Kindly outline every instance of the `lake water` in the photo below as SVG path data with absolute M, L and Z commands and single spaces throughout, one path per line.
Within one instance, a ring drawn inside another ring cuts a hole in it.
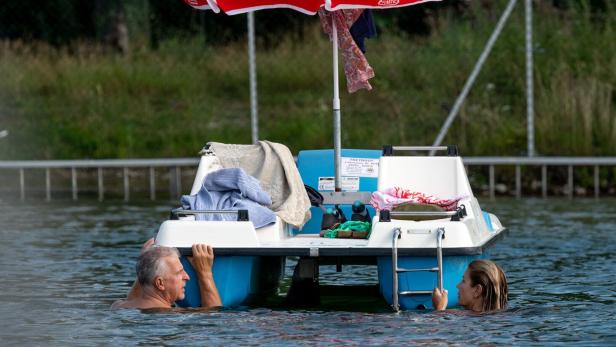
M 400 345 L 559 345 L 565 343 L 580 345 L 616 345 L 616 228 L 616 200 L 531 200 L 500 200 L 483 203 L 484 209 L 496 213 L 510 232 L 491 249 L 491 257 L 503 267 L 508 275 L 510 292 L 510 309 L 496 314 L 474 315 L 462 311 L 393 313 L 384 305 L 344 297 L 335 305 L 312 310 L 287 310 L 274 307 L 240 308 L 207 312 L 196 312 L 147 314 L 131 310 L 112 310 L 108 307 L 115 300 L 125 296 L 134 277 L 134 263 L 142 241 L 153 236 L 159 223 L 167 217 L 170 205 L 137 205 L 82 203 L 78 205 L 26 205 L 0 202 L 0 318 L 0 344 L 5 345 L 181 345 Z M 322 283 L 353 283 L 358 281 L 344 273 L 336 274 L 333 268 L 323 268 Z M 373 281 L 360 266 L 349 269 L 369 281 Z M 293 260 L 287 262 L 287 275 L 292 274 Z M 289 285 L 287 277 L 283 290 Z

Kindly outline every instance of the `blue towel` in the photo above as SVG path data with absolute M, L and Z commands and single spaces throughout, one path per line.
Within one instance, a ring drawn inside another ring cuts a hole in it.
M 270 206 L 272 202 L 270 196 L 262 190 L 257 179 L 247 174 L 240 168 L 226 168 L 209 173 L 204 179 L 201 189 L 196 195 L 184 195 L 181 199 L 181 203 L 184 208 L 194 210 L 238 210 L 243 209 L 248 210 L 249 219 L 254 225 L 256 229 L 275 222 L 277 216 L 266 206 Z M 200 214 L 196 216 L 196 220 L 208 220 L 212 221 L 231 220 L 237 220 L 237 215 L 229 214 Z

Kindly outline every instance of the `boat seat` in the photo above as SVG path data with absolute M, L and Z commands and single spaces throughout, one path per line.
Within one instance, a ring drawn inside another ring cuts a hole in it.
M 465 196 L 469 197 L 473 196 L 472 192 L 465 173 L 465 169 L 460 158 L 452 156 L 444 157 L 414 156 L 382 156 L 379 164 L 378 189 L 382 190 L 394 187 L 399 187 L 445 199 L 460 196 Z

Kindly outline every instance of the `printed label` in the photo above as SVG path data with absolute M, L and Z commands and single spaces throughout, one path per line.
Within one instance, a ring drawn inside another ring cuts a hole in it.
M 379 0 L 378 3 L 379 6 L 385 6 L 383 7 L 391 6 L 395 6 L 399 4 L 399 0 Z
M 359 191 L 360 178 L 356 177 L 342 176 L 341 179 L 341 187 L 342 191 Z M 319 177 L 318 182 L 318 191 L 335 191 L 335 177 Z
M 341 157 L 341 175 L 344 176 L 373 177 L 378 177 L 378 171 L 379 159 L 359 158 Z

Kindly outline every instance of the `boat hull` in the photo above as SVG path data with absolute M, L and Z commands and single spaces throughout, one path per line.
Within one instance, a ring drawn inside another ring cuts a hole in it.
M 456 286 L 462 278 L 465 271 L 469 264 L 474 260 L 485 258 L 484 254 L 479 255 L 447 256 L 443 257 L 443 287 L 448 290 L 448 307 L 453 307 L 458 305 L 458 291 Z M 399 274 L 398 281 L 399 291 L 432 291 L 437 285 L 437 274 L 433 272 L 408 272 Z M 392 267 L 392 257 L 378 257 L 377 262 L 380 291 L 383 297 L 390 306 L 393 302 L 392 284 L 393 286 Z M 432 309 L 431 295 L 425 294 L 420 295 L 399 295 L 400 310 Z M 408 269 L 416 269 L 437 267 L 436 257 L 402 257 L 398 258 L 398 267 Z
M 285 257 L 232 256 L 221 256 L 215 258 L 213 266 L 213 275 L 223 306 L 230 307 L 252 303 L 264 298 L 277 291 L 280 280 L 284 272 Z M 185 298 L 175 303 L 181 307 L 201 307 L 201 299 L 196 272 L 186 257 L 182 256 L 181 261 L 190 278 L 185 287 Z

